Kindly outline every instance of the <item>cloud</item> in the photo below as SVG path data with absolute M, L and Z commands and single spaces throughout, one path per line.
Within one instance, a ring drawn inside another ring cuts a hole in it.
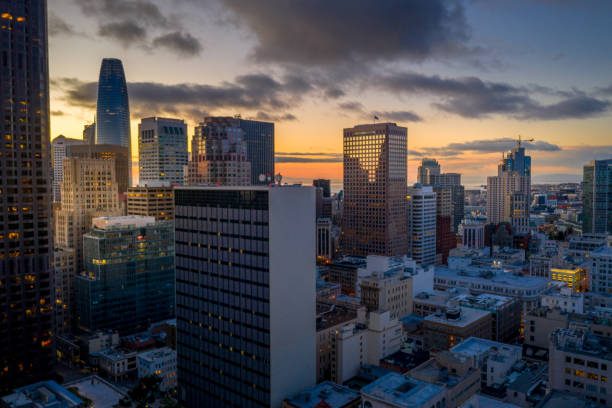
M 137 43 L 140 43 L 146 39 L 146 32 L 144 28 L 134 21 L 130 20 L 123 20 L 125 21 L 114 22 L 100 25 L 98 31 L 98 35 L 114 39 L 120 43 L 126 48 Z
M 409 72 L 404 72 L 384 75 L 376 81 L 376 85 L 386 91 L 403 94 L 428 94 L 436 97 L 439 101 L 432 103 L 435 107 L 443 111 L 456 114 L 466 118 L 485 118 L 495 114 L 507 116 L 520 120 L 539 120 L 582 119 L 601 115 L 607 112 L 611 106 L 609 101 L 587 96 L 580 92 L 575 90 L 569 93 L 560 101 L 548 104 L 543 104 L 533 98 L 531 93 L 542 93 L 542 89 L 531 90 L 527 87 L 519 87 L 500 82 L 487 82 L 476 77 L 442 78 L 436 75 L 432 76 Z
M 186 56 L 194 56 L 200 54 L 202 50 L 202 46 L 199 40 L 188 33 L 183 33 L 176 31 L 159 36 L 153 40 L 152 45 L 155 48 L 165 48 L 175 52 L 178 54 Z
M 326 66 L 345 63 L 358 63 L 404 58 L 420 61 L 432 57 L 461 55 L 469 52 L 465 44 L 471 37 L 462 2 L 451 0 L 336 0 L 332 1 L 324 0 L 267 0 L 247 2 L 239 0 L 219 0 L 233 15 L 239 25 L 249 27 L 257 41 L 253 56 L 257 61 L 314 66 Z
M 275 162 L 278 163 L 343 163 L 343 153 L 314 152 L 275 152 Z
M 166 28 L 170 27 L 171 23 L 155 3 L 145 0 L 75 0 L 85 14 L 106 18 L 114 21 L 118 17 L 125 19 L 130 19 L 139 21 L 148 25 L 160 26 Z
M 51 11 L 48 15 L 48 32 L 50 36 L 71 35 L 75 35 L 77 33 L 73 26 L 62 19 L 58 15 Z
M 203 112 L 210 112 L 230 109 L 239 110 L 243 109 L 252 112 L 261 118 L 265 117 L 269 120 L 296 120 L 295 116 L 285 111 L 296 106 L 301 102 L 303 95 L 293 82 L 279 81 L 263 73 L 237 76 L 232 82 L 224 82 L 218 85 L 184 83 L 176 84 L 165 84 L 154 82 L 129 82 L 128 89 L 132 114 L 140 116 L 155 115 L 165 113 L 176 115 L 189 115 L 195 120 L 201 120 Z M 63 92 L 63 99 L 70 105 L 90 109 L 96 109 L 97 82 L 85 82 L 75 78 L 58 78 L 51 80 L 51 85 Z M 271 114 L 266 112 L 276 112 Z
M 298 120 L 296 116 L 290 113 L 279 115 L 268 114 L 268 113 L 261 111 L 260 111 L 255 115 L 254 120 L 273 122 L 292 121 Z
M 598 93 L 605 95 L 607 95 L 612 96 L 612 85 L 602 88 L 600 88 L 598 89 Z
M 420 116 L 410 111 L 375 111 L 374 115 L 378 116 L 380 120 L 385 121 L 387 120 L 401 122 L 419 122 L 423 120 Z
M 449 156 L 457 156 L 465 152 L 478 153 L 482 154 L 503 152 L 508 151 L 517 145 L 517 140 L 510 138 L 499 138 L 495 139 L 480 140 L 458 143 L 451 143 L 441 147 L 424 147 L 419 150 L 409 150 L 409 156 L 422 157 Z M 556 152 L 563 150 L 560 146 L 544 141 L 536 141 L 532 142 L 523 142 L 522 144 L 527 151 Z
M 348 102 L 339 103 L 338 106 L 341 110 L 347 111 L 358 112 L 362 113 L 365 109 L 363 105 L 359 102 L 352 101 L 348 101 Z
M 63 116 L 66 114 L 63 111 L 59 110 L 53 110 L 50 112 L 52 116 Z

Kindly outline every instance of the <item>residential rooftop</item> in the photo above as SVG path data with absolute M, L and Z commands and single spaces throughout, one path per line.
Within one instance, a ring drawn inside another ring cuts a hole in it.
M 371 397 L 380 400 L 397 407 L 403 407 L 408 408 L 419 407 L 425 404 L 433 398 L 444 391 L 443 387 L 396 373 L 389 373 L 370 384 L 363 387 L 361 391 L 362 395 Z
M 511 287 L 520 287 L 528 289 L 544 289 L 548 287 L 548 280 L 547 278 L 511 273 L 495 268 L 470 266 L 460 270 L 451 269 L 445 266 L 440 266 L 435 268 L 435 276 L 448 279 L 460 279 L 479 283 L 486 282 L 491 282 L 497 285 L 501 285 Z
M 1 398 L 1 405 L 12 408 L 65 408 L 80 407 L 83 401 L 75 395 L 65 388 L 59 385 L 54 381 L 43 381 L 19 388 L 14 390 L 13 394 L 7 395 Z
M 138 359 L 142 359 L 151 362 L 160 359 L 176 357 L 176 351 L 168 347 L 161 347 L 163 348 L 156 349 L 141 353 L 138 355 Z
M 596 335 L 586 331 L 570 329 L 557 329 L 551 333 L 550 340 L 550 346 L 565 351 L 601 359 L 612 361 L 612 338 Z
M 455 309 L 460 310 L 460 314 L 458 318 L 454 318 L 450 308 L 446 313 L 438 313 L 429 315 L 424 318 L 424 322 L 429 322 L 459 327 L 465 327 L 491 314 L 489 311 L 464 307 L 460 307 Z
M 300 408 L 315 408 L 324 406 L 331 408 L 340 408 L 360 400 L 360 394 L 356 391 L 329 381 L 324 381 L 285 400 L 285 403 L 291 407 Z
M 502 343 L 491 340 L 474 337 L 470 337 L 450 349 L 451 352 L 470 357 L 480 355 L 492 349 L 500 351 L 514 351 L 520 353 L 522 348 L 518 346 Z
M 97 376 L 94 375 L 86 377 L 64 384 L 64 387 L 68 389 L 75 388 L 79 395 L 81 395 L 93 401 L 91 407 L 110 408 L 118 404 L 119 400 L 125 397 L 127 395 L 109 382 Z

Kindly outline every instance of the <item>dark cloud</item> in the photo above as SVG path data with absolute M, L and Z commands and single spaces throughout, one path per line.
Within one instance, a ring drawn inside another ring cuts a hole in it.
M 115 22 L 100 25 L 98 31 L 98 35 L 114 39 L 121 43 L 124 47 L 128 47 L 137 43 L 140 43 L 146 39 L 146 31 L 144 28 L 134 21 L 128 20 L 123 21 Z
M 339 103 L 338 106 L 341 110 L 347 111 L 358 112 L 362 113 L 365 110 L 363 105 L 359 102 L 352 101 L 348 101 L 348 102 Z
M 605 95 L 607 95 L 612 96 L 612 85 L 610 85 L 610 86 L 598 89 L 598 93 Z
M 184 83 L 171 85 L 152 82 L 132 82 L 128 84 L 131 109 L 134 115 L 145 116 L 165 113 L 177 115 L 189 115 L 193 118 L 202 119 L 201 113 L 230 109 L 252 111 L 260 117 L 266 117 L 276 120 L 296 120 L 295 116 L 285 111 L 299 104 L 303 95 L 292 82 L 280 82 L 269 76 L 260 74 L 237 76 L 233 82 L 225 82 L 219 85 L 195 84 Z M 72 78 L 61 78 L 50 81 L 52 86 L 63 91 L 66 102 L 73 106 L 95 109 L 97 90 L 97 82 L 87 82 Z M 272 114 L 264 112 L 276 112 Z
M 63 111 L 59 110 L 53 110 L 50 112 L 52 116 L 63 116 L 66 114 Z
M 324 156 L 329 157 L 342 158 L 342 153 L 324 152 L 276 152 L 275 154 L 278 156 Z
M 199 40 L 188 33 L 182 33 L 177 31 L 175 32 L 168 33 L 155 38 L 152 43 L 154 48 L 165 48 L 175 52 L 180 55 L 187 56 L 195 56 L 201 53 L 202 49 L 202 46 Z
M 276 163 L 342 163 L 343 161 L 342 157 L 314 157 L 292 156 L 280 156 L 276 155 L 275 160 Z
M 52 12 L 49 12 L 48 17 L 48 34 L 51 36 L 69 35 L 73 35 L 77 34 L 77 33 L 73 26 L 65 21 L 56 14 Z
M 373 113 L 382 121 L 410 122 L 419 122 L 423 119 L 418 115 L 412 112 L 408 111 L 377 111 Z
M 328 98 L 332 99 L 336 99 L 341 97 L 345 95 L 345 92 L 341 89 L 335 87 L 331 87 L 325 90 L 325 96 Z
M 118 18 L 136 20 L 151 25 L 167 28 L 171 26 L 171 22 L 168 19 L 155 3 L 145 0 L 75 0 L 85 14 L 87 15 L 114 20 Z
M 548 104 L 543 104 L 534 99 L 531 95 L 534 91 L 530 91 L 527 87 L 518 87 L 500 82 L 487 82 L 475 77 L 451 78 L 442 78 L 438 76 L 428 76 L 415 73 L 405 72 L 382 76 L 378 81 L 377 85 L 387 91 L 404 94 L 428 94 L 438 97 L 441 101 L 433 104 L 438 109 L 467 118 L 484 118 L 494 114 L 504 115 L 521 120 L 538 120 L 579 119 L 597 116 L 603 114 L 609 110 L 611 102 L 587 96 L 577 91 L 573 91 L 559 102 Z M 535 91 L 542 93 L 542 89 Z
M 290 113 L 288 113 L 280 115 L 269 114 L 265 112 L 261 111 L 256 114 L 254 118 L 255 120 L 273 122 L 293 121 L 298 120 L 296 116 Z
M 421 60 L 434 56 L 462 55 L 467 51 L 465 45 L 470 35 L 462 3 L 452 0 L 333 0 L 271 0 L 246 2 L 239 0 L 218 0 L 234 14 L 239 24 L 246 25 L 254 34 L 258 43 L 254 51 L 254 57 L 260 61 L 323 66 L 333 64 L 405 58 Z
M 518 140 L 510 138 L 499 138 L 495 139 L 480 140 L 458 143 L 451 143 L 441 147 L 425 147 L 420 150 L 409 150 L 409 155 L 419 157 L 452 156 L 456 156 L 465 152 L 480 153 L 484 154 L 489 153 L 505 152 L 516 146 Z M 553 152 L 557 152 L 562 150 L 560 146 L 543 141 L 535 141 L 533 142 L 523 142 L 523 146 L 530 151 Z

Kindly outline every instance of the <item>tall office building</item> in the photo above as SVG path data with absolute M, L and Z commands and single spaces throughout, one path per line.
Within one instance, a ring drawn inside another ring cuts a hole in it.
M 125 76 L 121 60 L 112 58 L 106 58 L 102 60 L 99 78 L 98 89 L 96 119 L 96 144 L 104 144 L 122 146 L 126 147 L 131 150 L 130 124 L 130 117 L 128 93 Z
M 115 163 L 113 159 L 71 157 L 64 160 L 64 170 L 62 188 L 62 205 L 55 213 L 55 243 L 57 248 L 71 248 L 75 250 L 76 271 L 80 272 L 83 266 L 82 241 L 83 235 L 90 230 L 91 220 L 95 217 L 107 215 L 121 215 L 116 178 Z
M 63 180 L 63 162 L 66 157 L 66 152 L 69 145 L 74 145 L 83 144 L 84 140 L 67 138 L 61 134 L 53 140 L 51 144 L 52 148 L 53 178 L 53 202 L 61 202 L 61 184 Z
M 184 407 L 280 407 L 283 399 L 311 386 L 316 382 L 315 273 L 315 189 L 308 187 L 254 187 L 179 187 L 175 190 L 176 218 L 176 292 L 178 375 L 178 396 Z
M 248 160 L 247 149 L 247 143 L 244 138 L 246 133 L 240 127 L 240 119 L 225 117 L 207 117 L 200 125 L 195 128 L 195 132 L 192 142 L 191 160 L 188 167 L 188 184 L 214 184 L 224 186 L 251 185 L 251 165 Z
M 408 221 L 410 256 L 418 263 L 424 265 L 433 265 L 436 260 L 436 194 L 431 186 L 423 186 L 417 183 L 412 187 L 408 189 L 408 208 L 406 214 Z
M 117 330 L 122 333 L 139 332 L 147 329 L 151 323 L 160 321 L 174 317 L 175 294 L 174 285 L 175 272 L 174 263 L 174 223 L 165 221 L 156 222 L 154 217 L 128 216 L 95 218 L 90 232 L 84 235 L 83 242 L 85 262 L 85 270 L 76 276 L 75 282 L 76 296 L 76 309 L 79 327 L 91 332 L 102 330 Z
M 115 170 L 114 180 L 117 184 L 118 190 L 118 194 L 122 194 L 126 192 L 130 186 L 130 152 L 128 148 L 121 146 L 96 144 L 98 145 L 79 144 L 81 145 L 70 145 L 66 150 L 67 157 L 82 159 L 99 159 L 112 160 L 114 164 Z
M 584 166 L 583 181 L 583 233 L 595 233 L 612 234 L 612 159 L 606 160 L 595 160 Z
M 247 159 L 250 164 L 251 185 L 267 185 L 274 182 L 275 162 L 275 134 L 274 123 L 237 118 L 239 127 L 244 131 L 244 139 L 247 145 Z M 260 180 L 261 175 L 265 176 L 264 181 Z
M 0 147 L 1 189 L 0 232 L 3 244 L 0 250 L 0 337 L 0 391 L 4 394 L 15 386 L 28 384 L 51 375 L 53 354 L 52 331 L 52 275 L 53 245 L 50 221 L 52 199 L 50 166 L 49 105 L 46 5 L 46 0 L 2 0 L 0 4 L 0 55 L 2 62 L 0 69 L 0 98 L 3 114 L 3 141 Z
M 56 248 L 54 251 L 54 279 L 55 301 L 55 328 L 54 332 L 57 337 L 71 332 L 72 322 L 71 309 L 73 289 L 74 278 L 76 274 L 76 267 L 75 250 L 71 248 Z
M 457 239 L 455 233 L 452 232 L 452 216 L 453 212 L 452 191 L 452 187 L 441 187 L 437 185 L 432 188 L 436 195 L 436 264 L 446 264 L 450 250 L 457 246 Z
M 139 181 L 141 185 L 152 183 L 164 183 L 170 186 L 183 184 L 184 177 L 183 171 L 188 162 L 187 127 L 183 120 L 165 118 L 151 117 L 142 119 L 138 127 L 139 167 Z
M 406 195 L 407 163 L 407 129 L 392 123 L 359 125 L 351 128 L 344 129 L 343 147 L 344 155 L 344 171 L 343 182 L 344 188 L 342 230 L 342 250 L 345 254 L 358 256 L 377 255 L 403 255 L 408 253 L 408 230 L 406 222 L 407 206 Z
M 163 186 L 155 186 L 143 185 L 145 186 L 129 187 L 127 195 L 127 215 L 152 216 L 158 221 L 165 220 L 174 220 L 174 196 L 173 187 Z
M 421 165 L 418 167 L 417 182 L 423 185 L 430 185 L 430 177 L 433 176 L 440 175 L 441 169 L 439 164 L 436 159 L 426 158 L 421 160 Z
M 321 188 L 323 192 L 322 196 L 324 197 L 322 198 L 330 198 L 331 196 L 331 184 L 329 179 L 316 179 L 314 180 L 313 181 L 313 186 L 319 188 Z
M 531 157 L 525 155 L 525 149 L 519 145 L 514 149 L 498 164 L 498 175 L 487 177 L 487 222 L 491 224 L 497 224 L 508 221 L 517 234 L 525 234 L 529 232 L 529 212 L 531 177 Z
M 83 140 L 85 144 L 87 144 L 91 145 L 95 144 L 96 126 L 95 122 L 84 126 L 83 133 Z

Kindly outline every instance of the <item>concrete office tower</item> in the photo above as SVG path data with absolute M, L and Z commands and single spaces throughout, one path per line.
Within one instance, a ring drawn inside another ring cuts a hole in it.
M 152 216 L 158 221 L 174 219 L 174 194 L 173 187 L 161 186 L 154 186 L 144 185 L 146 186 L 130 187 L 127 193 L 127 215 Z
M 250 164 L 251 184 L 256 185 L 267 185 L 274 182 L 275 162 L 275 149 L 274 145 L 275 139 L 275 134 L 274 123 L 237 118 L 239 127 L 244 131 L 244 139 L 247 145 L 247 159 Z M 265 175 L 265 181 L 259 180 L 260 175 Z
M 0 4 L 0 53 L 2 60 L 0 79 L 0 98 L 3 108 L 3 139 L 0 158 L 2 198 L 0 202 L 0 226 L 4 244 L 0 250 L 0 280 L 2 284 L 0 303 L 2 314 L 0 329 L 0 391 L 4 394 L 18 385 L 25 385 L 50 376 L 53 356 L 52 331 L 52 263 L 51 193 L 49 115 L 46 0 L 2 0 Z
M 462 245 L 472 248 L 483 248 L 485 245 L 485 224 L 478 221 L 470 220 L 464 220 L 461 224 L 459 228 L 459 234 L 462 238 Z
M 175 190 L 177 327 L 178 379 L 178 398 L 186 408 L 235 406 L 244 407 L 280 407 L 282 400 L 314 385 L 316 381 L 315 268 L 315 195 L 313 187 L 179 187 Z
M 152 117 L 142 119 L 138 127 L 139 167 L 139 184 L 162 183 L 171 186 L 183 184 L 184 178 L 183 169 L 188 163 L 187 126 L 183 120 L 164 118 Z
M 71 300 L 73 289 L 73 283 L 76 272 L 76 267 L 75 250 L 71 248 L 56 248 L 54 251 L 54 271 L 55 309 L 55 329 L 54 333 L 58 336 L 60 336 L 71 332 Z
M 67 138 L 65 136 L 61 135 L 52 140 L 51 144 L 52 148 L 53 178 L 53 202 L 61 202 L 61 185 L 63 178 L 63 162 L 66 157 L 67 147 L 70 145 L 84 144 L 84 140 Z
M 417 183 L 413 187 L 408 189 L 408 206 L 407 213 L 409 235 L 411 238 L 409 244 L 411 258 L 423 265 L 434 265 L 436 257 L 436 194 L 431 186 L 423 186 Z
M 584 166 L 583 179 L 583 233 L 593 233 L 612 234 L 612 159 L 606 160 L 595 160 Z
M 117 330 L 121 333 L 132 333 L 146 330 L 151 323 L 174 317 L 175 278 L 174 257 L 174 226 L 172 222 L 162 221 L 158 222 L 152 217 L 128 216 L 94 218 L 92 230 L 84 236 L 83 241 L 85 260 L 85 270 L 75 277 L 76 301 L 76 309 L 79 327 L 91 332 L 102 330 Z M 116 248 L 122 248 L 119 252 Z
M 63 200 L 61 208 L 55 212 L 55 243 L 57 248 L 71 248 L 75 250 L 76 268 L 77 273 L 82 270 L 83 262 L 83 245 L 82 236 L 91 229 L 91 220 L 95 217 L 107 215 L 121 215 L 119 203 L 114 160 L 76 157 L 71 157 L 64 160 L 64 179 L 61 186 Z
M 83 133 L 83 140 L 85 144 L 91 145 L 95 144 L 96 129 L 96 125 L 95 122 L 84 126 Z
M 436 264 L 446 264 L 450 250 L 456 247 L 457 243 L 456 235 L 452 231 L 452 216 L 453 212 L 452 191 L 452 187 L 441 187 L 437 185 L 432 188 L 436 195 Z
M 531 177 L 531 156 L 525 156 L 525 149 L 520 146 L 514 149 L 498 164 L 498 175 L 487 177 L 487 222 L 494 224 L 509 222 L 517 234 L 525 234 L 529 232 L 529 212 Z
M 97 102 L 96 123 L 96 144 L 104 144 L 121 146 L 126 147 L 131 151 L 130 123 L 130 117 L 128 93 L 125 76 L 121 60 L 112 58 L 106 58 L 102 60 L 99 78 Z
M 612 247 L 602 247 L 592 252 L 589 257 L 591 265 L 589 277 L 590 279 L 590 287 L 592 292 L 610 294 L 612 291 Z
M 343 172 L 344 200 L 342 226 L 342 252 L 348 255 L 365 256 L 370 254 L 391 256 L 408 254 L 408 230 L 406 222 L 407 203 L 406 198 L 407 156 L 407 129 L 393 123 L 364 124 L 344 129 L 343 145 L 344 157 Z
M 192 142 L 191 160 L 188 169 L 188 184 L 205 184 L 233 186 L 244 185 L 251 185 L 251 166 L 247 154 L 247 144 L 244 138 L 246 133 L 240 127 L 239 119 L 224 117 L 207 117 L 200 125 L 195 128 L 195 132 Z
M 421 160 L 421 165 L 418 167 L 417 182 L 423 185 L 430 185 L 430 177 L 433 176 L 440 175 L 441 168 L 439 164 L 436 159 L 425 158 Z
M 313 186 L 319 188 L 321 188 L 323 192 L 322 196 L 324 197 L 322 198 L 327 198 L 331 197 L 331 184 L 329 179 L 316 179 L 314 180 L 313 181 Z
M 101 145 L 103 144 L 93 145 L 82 144 L 80 145 L 70 145 L 67 149 L 67 157 L 82 159 L 98 159 L 113 160 L 115 171 L 114 179 L 117 184 L 119 194 L 125 193 L 130 185 L 130 152 L 128 148 L 114 145 Z

